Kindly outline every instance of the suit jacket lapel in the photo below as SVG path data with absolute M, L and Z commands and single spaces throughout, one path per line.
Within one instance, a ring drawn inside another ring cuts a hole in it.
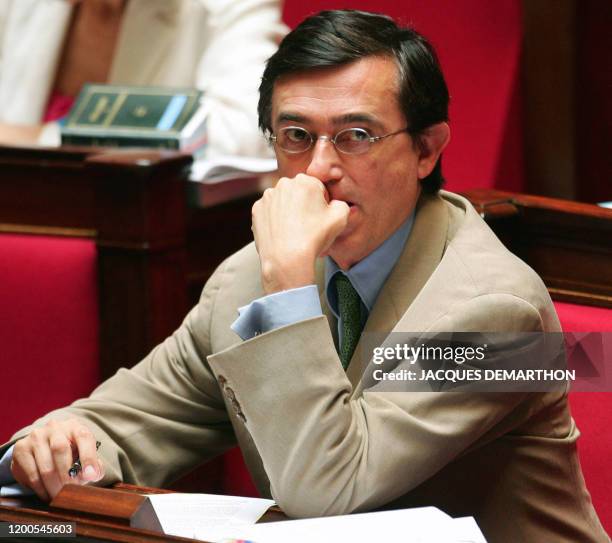
M 394 328 L 428 280 L 441 260 L 446 246 L 449 227 L 449 217 L 446 205 L 440 197 L 424 195 L 420 198 L 413 227 L 404 249 L 383 287 L 370 314 L 346 374 L 356 390 L 366 365 L 369 361 L 369 356 L 362 360 L 362 351 L 366 352 L 368 335 L 387 336 Z

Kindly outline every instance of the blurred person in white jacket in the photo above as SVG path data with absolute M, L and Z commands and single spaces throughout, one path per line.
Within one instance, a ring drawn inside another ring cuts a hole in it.
M 281 20 L 281 0 L 0 0 L 0 144 L 27 144 L 60 145 L 58 123 L 43 121 L 50 106 L 65 103 L 75 97 L 85 82 L 122 84 L 196 87 L 204 92 L 209 107 L 207 156 L 228 155 L 267 156 L 271 152 L 257 128 L 257 89 L 266 59 L 275 51 L 286 30 Z

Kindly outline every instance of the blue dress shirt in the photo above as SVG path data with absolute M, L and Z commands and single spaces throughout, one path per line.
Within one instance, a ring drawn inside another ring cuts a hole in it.
M 14 444 L 6 452 L 0 461 L 0 496 L 4 497 L 7 496 L 11 496 L 30 495 L 35 493 L 30 489 L 22 486 L 15 482 L 15 480 L 10 469 L 13 454 Z

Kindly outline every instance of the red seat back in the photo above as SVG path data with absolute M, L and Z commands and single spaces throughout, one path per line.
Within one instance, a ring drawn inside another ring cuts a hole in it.
M 574 392 L 569 395 L 571 412 L 582 434 L 578 442 L 578 450 L 583 474 L 595 508 L 604 527 L 608 533 L 612 533 L 612 471 L 608 463 L 612 457 L 612 392 Z M 603 308 L 556 302 L 555 306 L 564 332 L 612 332 L 612 310 Z
M 0 442 L 6 441 L 16 430 L 49 411 L 89 394 L 99 381 L 98 304 L 95 242 L 88 240 L 53 237 L 0 234 L 0 243 L 0 380 L 2 384 L 1 402 L 3 415 L 0 419 Z

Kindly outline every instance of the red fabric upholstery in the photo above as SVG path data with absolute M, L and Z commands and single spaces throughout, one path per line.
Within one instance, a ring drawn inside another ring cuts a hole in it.
M 32 236 L 0 235 L 0 298 L 2 309 L 0 316 L 0 363 L 2 382 L 2 409 L 4 417 L 0 421 L 0 442 L 4 442 L 17 430 L 52 409 L 66 405 L 80 397 L 87 396 L 99 382 L 98 301 L 95 246 L 93 242 L 74 239 Z M 223 459 L 219 458 L 195 471 L 174 485 L 177 490 L 196 492 L 221 492 Z
M 569 397 L 571 412 L 582 434 L 578 442 L 579 457 L 586 483 L 601 521 L 608 533 L 612 533 L 612 470 L 610 470 L 609 461 L 612 456 L 612 392 L 572 392 Z M 612 332 L 612 310 L 603 308 L 556 302 L 555 306 L 564 331 L 569 332 Z
M 612 473 L 610 469 L 610 459 L 612 455 L 612 392 L 574 392 L 569 395 L 571 412 L 581 433 L 578 445 L 580 461 L 587 487 L 591 495 L 593 503 L 605 530 L 612 535 Z
M 224 459 L 223 492 L 227 494 L 254 497 L 260 497 L 257 489 L 244 462 L 240 449 L 237 447 L 224 454 Z
M 555 302 L 555 308 L 559 317 L 563 330 L 567 332 L 612 332 L 612 309 L 559 302 Z
M 95 243 L 85 240 L 34 236 L 4 235 L 0 236 L 0 361 L 2 388 L 2 408 L 3 416 L 0 420 L 0 442 L 6 441 L 13 432 L 50 410 L 66 404 L 89 393 L 99 381 L 98 342 L 98 306 Z
M 460 191 L 475 188 L 495 188 L 519 192 L 524 188 L 520 103 L 519 66 L 522 33 L 520 0 L 499 0 L 495 2 L 484 0 L 408 0 L 400 2 L 393 0 L 312 0 L 308 2 L 285 0 L 284 19 L 290 27 L 294 27 L 304 18 L 323 9 L 351 8 L 388 14 L 402 23 L 412 25 L 432 42 L 438 52 L 451 94 L 450 111 L 452 142 L 444 154 L 443 168 L 449 190 Z

